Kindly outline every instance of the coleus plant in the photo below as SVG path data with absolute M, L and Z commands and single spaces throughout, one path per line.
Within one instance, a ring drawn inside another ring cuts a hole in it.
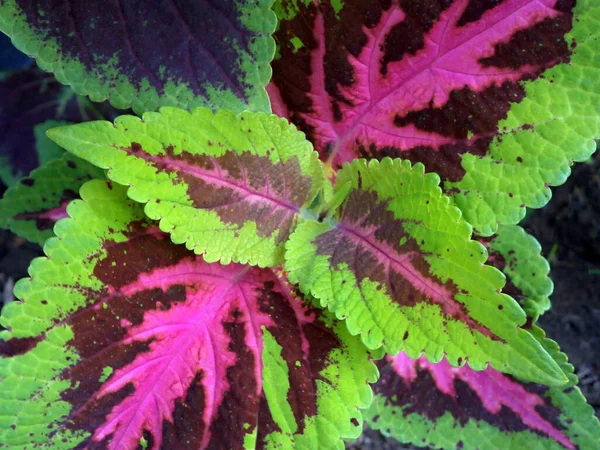
M 53 128 L 46 135 L 69 153 L 42 166 L 9 190 L 0 204 L 5 226 L 44 245 L 46 257 L 31 261 L 30 277 L 15 285 L 16 301 L 4 307 L 0 321 L 0 446 L 8 448 L 208 449 L 227 448 L 339 448 L 360 434 L 364 422 L 404 442 L 441 448 L 598 448 L 600 425 L 578 389 L 574 371 L 556 345 L 534 323 L 548 308 L 552 285 L 537 242 L 516 225 L 527 207 L 540 207 L 550 198 L 549 186 L 563 183 L 572 162 L 589 158 L 600 135 L 600 8 L 591 0 L 496 0 L 266 1 L 53 2 L 1 0 L 0 27 L 23 50 L 75 92 L 140 114 Z

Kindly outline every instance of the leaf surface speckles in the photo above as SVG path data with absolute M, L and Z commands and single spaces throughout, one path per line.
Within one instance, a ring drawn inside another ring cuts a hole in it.
M 438 176 L 425 173 L 422 164 L 411 167 L 410 162 L 386 158 L 382 162 L 358 160 L 338 172 L 334 194 L 343 192 L 339 209 L 330 212 L 323 222 L 308 220 L 300 225 L 287 244 L 285 268 L 293 282 L 298 282 L 301 289 L 317 298 L 341 319 L 345 319 L 351 334 L 360 334 L 368 348 L 384 347 L 388 353 L 395 354 L 402 350 L 414 358 L 423 353 L 431 362 L 437 362 L 445 355 L 452 365 L 459 366 L 467 362 L 472 368 L 483 370 L 489 363 L 496 369 L 547 384 L 560 385 L 566 380 L 559 368 L 535 339 L 520 327 L 527 318 L 513 298 L 501 293 L 505 278 L 496 268 L 484 265 L 487 255 L 484 247 L 471 239 L 471 227 L 461 217 L 460 212 L 440 190 Z
M 265 87 L 271 76 L 270 62 L 276 49 L 271 35 L 277 20 L 270 8 L 271 0 L 232 0 L 215 2 L 207 0 L 161 0 L 150 3 L 141 1 L 111 2 L 96 0 L 77 2 L 62 0 L 49 3 L 45 1 L 6 0 L 0 3 L 0 30 L 9 35 L 18 48 L 36 59 L 41 68 L 55 73 L 61 82 L 72 86 L 77 93 L 98 101 L 109 99 L 114 106 L 123 109 L 131 107 L 137 112 L 153 111 L 164 105 L 177 106 L 189 109 L 200 106 L 234 109 L 238 112 L 247 109 L 270 111 Z
M 158 113 L 145 113 L 142 120 L 129 116 L 118 117 L 114 126 L 107 122 L 96 122 L 54 129 L 49 134 L 54 141 L 74 154 L 102 168 L 109 168 L 108 178 L 130 187 L 128 194 L 133 199 L 147 204 L 145 211 L 151 219 L 161 219 L 160 228 L 171 233 L 174 242 L 183 243 L 210 262 L 246 262 L 262 266 L 273 266 L 282 263 L 284 244 L 308 207 L 321 191 L 325 180 L 317 155 L 303 135 L 284 119 L 262 113 L 245 112 L 238 116 L 223 110 L 214 115 L 207 109 L 197 109 L 191 114 L 179 109 L 165 107 Z
M 49 258 L 36 259 L 29 270 L 33 278 L 19 281 L 14 292 L 21 301 L 5 306 L 0 321 L 6 329 L 0 333 L 0 393 L 2 400 L 0 442 L 11 447 L 64 449 L 101 447 L 112 449 L 136 448 L 142 440 L 148 449 L 277 448 L 332 448 L 342 446 L 342 439 L 360 435 L 362 419 L 359 409 L 369 406 L 372 396 L 368 382 L 376 381 L 377 371 L 365 347 L 327 313 L 296 294 L 281 272 L 249 266 L 211 264 L 176 244 L 145 217 L 142 206 L 126 198 L 125 188 L 98 180 L 83 185 L 80 199 L 69 204 L 70 218 L 57 223 L 57 238 L 50 239 L 44 248 Z
M 548 262 L 541 253 L 542 249 L 538 241 L 521 227 L 514 225 L 500 225 L 495 235 L 488 238 L 476 238 L 488 249 L 489 257 L 487 263 L 501 270 L 507 276 L 507 282 L 503 291 L 518 301 L 534 324 L 540 316 L 550 308 L 550 296 L 553 290 L 553 283 L 549 276 L 550 266 Z
M 569 377 L 569 384 L 559 387 L 549 387 L 539 384 L 524 382 L 490 368 L 478 373 L 466 367 L 452 368 L 445 360 L 433 365 L 423 358 L 412 359 L 402 353 L 379 362 L 381 377 L 374 387 L 375 400 L 365 415 L 369 426 L 406 443 L 449 450 L 460 448 L 468 450 L 483 450 L 532 448 L 550 450 L 593 449 L 600 440 L 600 423 L 576 386 L 577 382 L 573 369 L 555 343 L 545 338 L 540 329 L 531 330 Z
M 336 169 L 358 157 L 380 159 L 387 156 L 423 163 L 428 171 L 440 174 L 444 190 L 453 196 L 466 217 L 483 236 L 493 234 L 498 223 L 517 223 L 524 213 L 523 206 L 539 207 L 546 203 L 550 194 L 548 186 L 563 183 L 572 161 L 586 160 L 595 148 L 592 138 L 600 135 L 597 100 L 600 69 L 597 57 L 600 9 L 595 0 L 568 1 L 562 0 L 503 0 L 487 2 L 475 0 L 398 0 L 375 2 L 350 0 L 339 3 L 330 0 L 322 2 L 285 2 L 276 10 L 282 20 L 275 36 L 279 49 L 269 90 L 274 112 L 287 117 L 307 134 L 322 158 Z

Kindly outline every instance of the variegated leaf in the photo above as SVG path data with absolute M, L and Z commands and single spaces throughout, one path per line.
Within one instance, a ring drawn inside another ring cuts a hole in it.
M 14 233 L 43 246 L 47 239 L 53 236 L 53 227 L 58 220 L 67 217 L 66 209 L 68 204 L 74 199 L 79 198 L 79 189 L 86 182 L 95 178 L 104 179 L 104 171 L 66 152 L 63 157 L 49 162 L 31 173 L 29 177 L 24 178 L 17 184 L 9 188 L 0 199 L 0 227 L 9 229 Z
M 496 268 L 484 265 L 488 255 L 482 244 L 471 240 L 471 227 L 461 216 L 460 212 L 441 191 L 436 174 L 425 174 L 423 165 L 411 166 L 410 162 L 387 158 L 381 162 L 358 160 L 338 172 L 334 195 L 341 194 L 339 208 L 332 210 L 323 222 L 308 220 L 300 225 L 287 244 L 285 267 L 292 281 L 298 282 L 301 289 L 317 298 L 340 318 L 345 319 L 351 334 L 360 334 L 368 348 L 384 347 L 392 355 L 404 350 L 411 358 L 424 354 L 431 362 L 439 362 L 445 354 L 452 365 L 461 366 L 467 361 L 472 368 L 481 370 L 490 364 L 498 370 L 547 384 L 560 385 L 566 381 L 560 369 L 535 339 L 520 327 L 527 318 L 513 298 L 501 293 L 505 278 Z
M 35 259 L 30 268 L 31 279 L 21 280 L 14 289 L 19 300 L 4 307 L 0 322 L 5 329 L 0 334 L 0 447 L 27 449 L 107 448 L 111 450 L 144 449 L 343 448 L 342 438 L 358 437 L 363 423 L 359 409 L 369 406 L 372 396 L 368 382 L 374 382 L 378 374 L 364 346 L 337 321 L 299 296 L 281 271 L 231 264 L 209 263 L 180 246 L 145 217 L 141 206 L 126 198 L 125 188 L 96 179 L 82 186 L 81 197 L 67 207 L 71 219 L 61 220 L 56 227 L 57 238 L 50 239 L 44 248 L 48 258 Z
M 109 100 L 116 108 L 125 109 L 132 107 L 138 114 L 166 105 L 190 109 L 200 106 L 208 106 L 215 109 L 228 108 L 239 112 L 246 109 L 269 111 L 270 107 L 265 87 L 271 76 L 270 64 L 275 48 L 271 35 L 277 21 L 270 8 L 271 0 L 155 0 L 151 2 L 136 0 L 107 2 L 102 0 L 71 1 L 67 0 L 1 0 L 0 5 L 0 30 L 11 37 L 16 47 L 34 58 L 42 69 L 53 72 L 59 81 L 72 87 L 77 94 L 90 96 L 93 101 Z
M 595 149 L 593 138 L 600 136 L 600 58 L 600 6 L 596 0 L 344 0 L 298 1 L 278 0 L 276 10 L 282 22 L 275 35 L 279 50 L 269 91 L 275 113 L 287 117 L 307 134 L 322 158 L 335 169 L 357 157 L 381 159 L 387 155 L 424 163 L 428 171 L 440 174 L 444 187 L 481 235 L 493 235 L 499 222 L 515 224 L 524 216 L 525 207 L 542 207 L 550 197 L 549 186 L 564 183 L 572 162 L 586 160 Z
M 366 414 L 367 423 L 372 427 L 403 442 L 440 449 L 491 450 L 499 449 L 518 450 L 525 448 L 533 450 L 594 450 L 600 441 L 600 423 L 576 386 L 577 380 L 572 367 L 554 342 L 546 339 L 540 329 L 532 329 L 534 334 L 559 363 L 569 378 L 569 384 L 559 387 L 551 387 L 523 381 L 490 368 L 478 373 L 466 367 L 453 368 L 444 360 L 436 364 L 431 364 L 423 358 L 411 359 L 403 353 L 380 362 L 381 378 L 375 386 L 375 401 Z
M 221 110 L 215 116 L 207 109 L 197 109 L 191 114 L 179 109 L 165 107 L 158 113 L 145 113 L 142 119 L 123 115 L 112 124 L 107 122 L 92 122 L 50 130 L 49 137 L 72 153 L 102 168 L 108 168 L 108 178 L 130 187 L 128 194 L 133 199 L 146 204 L 145 211 L 151 219 L 160 219 L 161 230 L 170 232 L 175 243 L 183 243 L 210 262 L 218 260 L 226 264 L 232 261 L 267 266 L 282 264 L 284 244 L 306 210 L 321 191 L 325 180 L 317 156 L 304 136 L 284 119 L 262 113 L 245 112 L 238 116 L 229 111 Z

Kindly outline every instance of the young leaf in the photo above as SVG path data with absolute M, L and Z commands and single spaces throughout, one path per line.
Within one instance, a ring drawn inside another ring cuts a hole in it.
M 535 323 L 540 316 L 550 308 L 550 296 L 553 290 L 553 283 L 549 276 L 550 266 L 548 262 L 541 254 L 542 247 L 537 240 L 520 227 L 515 225 L 500 225 L 496 234 L 489 238 L 477 238 L 488 249 L 489 255 L 487 263 L 499 269 L 506 275 L 507 279 L 503 292 L 511 296 L 519 302 L 529 318 Z
M 161 230 L 171 233 L 174 243 L 184 243 L 209 262 L 220 261 L 225 264 L 233 261 L 262 266 L 274 266 L 282 263 L 284 244 L 300 219 L 301 212 L 309 206 L 321 190 L 324 183 L 324 176 L 317 156 L 302 134 L 284 119 L 262 113 L 245 112 L 238 116 L 223 110 L 214 115 L 207 109 L 197 109 L 191 114 L 179 109 L 165 107 L 158 113 L 145 113 L 142 120 L 135 117 L 123 116 L 117 119 L 114 126 L 107 122 L 94 122 L 50 130 L 49 136 L 60 145 L 76 155 L 102 168 L 109 168 L 108 178 L 131 188 L 127 194 L 134 200 L 147 204 L 145 210 L 151 219 L 160 219 Z
M 8 189 L 0 200 L 0 227 L 9 229 L 13 232 L 29 240 L 43 245 L 47 239 L 53 236 L 53 227 L 58 220 L 67 217 L 66 210 L 68 203 L 79 196 L 79 189 L 86 182 L 95 178 L 104 178 L 104 171 L 66 152 L 62 158 L 50 162 L 32 172 L 29 177 L 23 179 L 17 184 Z
M 386 158 L 382 162 L 358 160 L 338 172 L 335 189 L 345 189 L 348 193 L 338 210 L 330 213 L 332 217 L 321 223 L 310 219 L 298 226 L 287 245 L 285 267 L 292 282 L 299 282 L 300 288 L 317 298 L 340 318 L 344 318 L 352 335 L 360 334 L 368 348 L 379 348 L 383 343 L 388 353 L 395 354 L 402 350 L 414 358 L 424 353 L 431 362 L 438 362 L 445 354 L 452 365 L 459 366 L 468 360 L 472 368 L 482 370 L 490 364 L 498 370 L 514 374 L 530 380 L 556 385 L 566 381 L 559 368 L 526 331 L 517 327 L 525 322 L 525 314 L 514 300 L 501 292 L 505 279 L 497 269 L 484 265 L 488 255 L 481 244 L 470 239 L 471 227 L 461 217 L 460 212 L 441 191 L 437 174 L 425 174 L 422 163 L 411 168 L 411 162 Z
M 550 197 L 549 185 L 562 184 L 569 172 L 570 162 L 586 160 L 595 148 L 592 138 L 600 135 L 600 60 L 597 56 L 600 36 L 600 7 L 596 0 L 570 0 L 424 1 L 402 0 L 375 2 L 326 0 L 322 2 L 281 2 L 276 10 L 282 21 L 275 37 L 279 47 L 279 58 L 273 62 L 273 79 L 268 89 L 275 113 L 287 117 L 307 134 L 322 158 L 337 168 L 357 157 L 381 159 L 387 155 L 424 163 L 428 171 L 440 174 L 445 192 L 452 195 L 468 221 L 483 235 L 492 235 L 498 223 L 517 223 L 524 214 L 524 206 L 542 207 Z
M 59 81 L 70 86 L 80 95 L 89 95 L 93 101 L 109 100 L 116 108 L 125 109 L 131 107 L 138 113 L 153 111 L 164 105 L 177 106 L 189 109 L 200 106 L 232 109 L 238 112 L 247 109 L 271 111 L 265 87 L 271 76 L 270 62 L 276 49 L 271 35 L 277 20 L 269 7 L 272 0 L 232 0 L 217 2 L 206 0 L 159 0 L 151 3 L 92 0 L 77 2 L 58 0 L 50 5 L 43 1 L 6 0 L 0 3 L 0 30 L 11 36 L 16 47 L 35 58 L 42 69 L 55 73 Z
M 195 449 L 216 448 L 341 448 L 341 437 L 358 437 L 363 419 L 358 409 L 369 406 L 372 396 L 368 382 L 375 382 L 378 373 L 364 346 L 330 315 L 299 298 L 280 271 L 237 265 L 210 264 L 170 241 L 169 236 L 147 221 L 141 205 L 126 199 L 125 188 L 96 179 L 82 186 L 81 197 L 67 207 L 72 219 L 61 220 L 56 227 L 57 238 L 51 238 L 45 245 L 46 258 L 35 259 L 30 268 L 32 278 L 19 281 L 14 292 L 21 301 L 5 305 L 0 322 L 7 330 L 0 332 L 0 397 L 0 443 L 15 448 Z
M 600 423 L 578 388 L 573 369 L 555 343 L 545 338 L 539 329 L 533 331 L 569 377 L 569 383 L 565 386 L 550 388 L 539 384 L 524 382 L 490 368 L 482 372 L 476 372 L 466 367 L 453 368 L 445 360 L 433 365 L 423 358 L 411 359 L 403 353 L 380 362 L 381 378 L 374 387 L 375 399 L 371 407 L 365 414 L 367 425 L 402 442 L 410 442 L 416 445 L 452 450 L 459 448 L 471 450 L 520 449 L 528 448 L 550 450 L 594 449 L 600 441 Z

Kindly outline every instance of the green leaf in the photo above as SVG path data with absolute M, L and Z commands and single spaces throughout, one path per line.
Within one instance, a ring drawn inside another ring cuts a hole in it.
M 188 109 L 205 106 L 215 109 L 226 108 L 239 112 L 248 109 L 270 112 L 270 104 L 265 88 L 271 77 L 270 63 L 276 49 L 271 35 L 276 25 L 276 16 L 269 8 L 273 0 L 230 0 L 223 2 L 204 0 L 158 0 L 152 3 L 90 1 L 78 2 L 56 0 L 51 4 L 18 0 L 5 0 L 0 3 L 0 30 L 10 36 L 16 47 L 34 58 L 42 69 L 54 73 L 60 82 L 71 86 L 78 95 L 89 95 L 94 102 L 108 99 L 116 108 L 125 109 L 132 107 L 138 114 L 156 110 L 161 106 L 176 106 Z
M 500 225 L 495 235 L 490 238 L 478 238 L 488 248 L 489 256 L 487 263 L 500 269 L 507 277 L 507 283 L 503 291 L 517 300 L 530 318 L 535 323 L 540 315 L 549 310 L 551 305 L 549 297 L 553 290 L 553 283 L 549 276 L 550 266 L 548 262 L 541 254 L 542 248 L 538 241 L 521 227 L 514 225 Z
M 179 109 L 165 107 L 158 113 L 145 113 L 142 120 L 131 116 L 123 116 L 117 119 L 114 126 L 108 122 L 92 122 L 50 130 L 49 137 L 74 154 L 102 168 L 108 168 L 108 179 L 130 187 L 128 195 L 137 202 L 147 203 L 145 211 L 150 218 L 160 220 L 161 230 L 171 233 L 174 243 L 184 243 L 209 262 L 220 261 L 225 264 L 234 261 L 265 267 L 282 264 L 285 243 L 304 212 L 321 191 L 325 180 L 317 155 L 301 133 L 283 119 L 268 114 L 246 112 L 239 115 L 223 110 L 214 115 L 207 109 L 197 109 L 191 114 Z
M 543 77 L 525 84 L 526 96 L 520 103 L 513 104 L 508 117 L 498 125 L 502 135 L 494 140 L 488 155 L 481 157 L 471 154 L 463 155 L 462 166 L 466 171 L 465 177 L 458 183 L 445 183 L 444 188 L 453 193 L 453 199 L 479 234 L 488 236 L 494 233 L 499 223 L 516 224 L 525 216 L 525 207 L 536 208 L 544 206 L 551 197 L 550 186 L 562 185 L 570 173 L 570 167 L 574 161 L 586 161 L 597 148 L 593 139 L 600 136 L 600 7 L 596 0 L 578 0 L 574 12 L 573 30 L 565 37 L 574 49 L 568 64 L 560 64 L 545 72 Z
M 208 263 L 173 242 L 145 216 L 142 206 L 127 198 L 125 187 L 96 179 L 81 187 L 81 198 L 68 205 L 70 218 L 58 222 L 55 237 L 48 240 L 44 249 L 48 257 L 35 259 L 30 266 L 31 278 L 18 281 L 14 293 L 20 301 L 10 303 L 2 310 L 0 343 L 0 447 L 27 449 L 106 448 L 110 450 L 135 449 L 142 441 L 150 448 L 180 449 L 247 448 L 294 448 L 298 449 L 343 448 L 342 438 L 356 438 L 363 424 L 360 408 L 367 408 L 373 398 L 369 383 L 376 382 L 377 370 L 365 346 L 328 312 L 315 307 L 288 283 L 283 271 L 231 264 Z
M 454 369 L 444 361 L 433 365 L 423 359 L 411 360 L 401 354 L 380 362 L 381 378 L 374 387 L 375 400 L 365 415 L 367 425 L 402 442 L 442 449 L 488 450 L 503 449 L 519 450 L 524 448 L 544 450 L 577 449 L 594 449 L 600 441 L 600 423 L 578 388 L 573 369 L 555 342 L 547 339 L 541 329 L 535 327 L 530 331 L 560 366 L 570 380 L 565 386 L 551 387 L 522 381 L 489 368 L 479 374 L 467 368 Z
M 46 133 L 49 129 L 70 124 L 68 122 L 52 120 L 48 120 L 48 121 L 35 125 L 33 129 L 35 145 L 38 155 L 39 165 L 42 166 L 49 162 L 60 158 L 64 154 L 64 150 L 61 148 L 47 137 Z
M 36 243 L 43 245 L 47 239 L 53 236 L 53 227 L 57 221 L 67 216 L 66 209 L 68 203 L 79 196 L 79 189 L 86 182 L 94 178 L 104 178 L 104 171 L 81 159 L 67 153 L 62 158 L 49 162 L 32 172 L 29 177 L 22 179 L 21 182 L 9 188 L 0 201 L 0 227 L 9 229 L 14 233 Z
M 346 189 L 349 181 L 353 186 L 340 208 L 325 223 L 309 220 L 299 226 L 287 244 L 285 267 L 292 282 L 299 283 L 301 289 L 317 298 L 341 319 L 345 319 L 351 334 L 360 334 L 367 347 L 375 349 L 383 345 L 391 355 L 403 350 L 414 359 L 423 353 L 431 362 L 438 362 L 445 355 L 452 365 L 461 366 L 467 361 L 473 369 L 482 370 L 489 364 L 500 371 L 514 374 L 526 379 L 554 385 L 564 384 L 564 376 L 556 364 L 527 332 L 518 326 L 525 324 L 526 316 L 514 299 L 501 293 L 505 278 L 497 269 L 484 265 L 487 255 L 484 247 L 471 239 L 471 227 L 461 216 L 460 212 L 440 190 L 438 175 L 425 173 L 421 163 L 411 167 L 410 162 L 386 158 L 382 162 L 358 160 L 338 172 L 335 189 Z

